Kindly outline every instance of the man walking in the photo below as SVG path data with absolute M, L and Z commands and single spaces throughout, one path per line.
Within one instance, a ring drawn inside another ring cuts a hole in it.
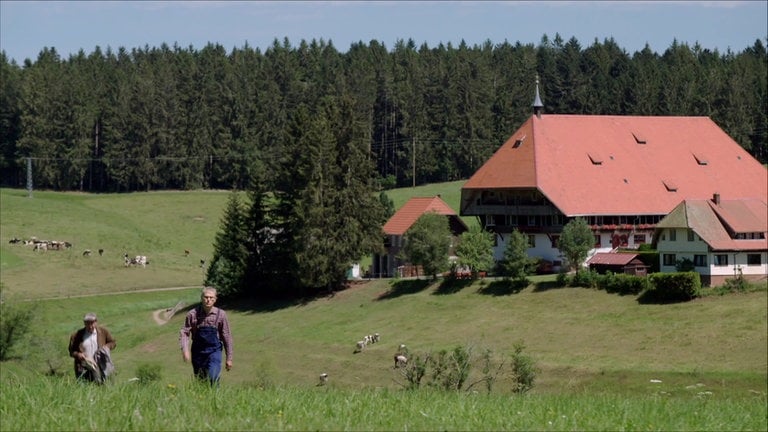
M 188 363 L 191 359 L 194 375 L 203 380 L 207 379 L 213 385 L 218 383 L 220 377 L 222 361 L 222 349 L 226 351 L 226 360 L 225 365 L 227 371 L 231 370 L 233 353 L 232 348 L 232 338 L 226 311 L 214 306 L 217 299 L 217 290 L 212 287 L 206 287 L 202 289 L 201 305 L 189 311 L 180 332 L 180 343 L 184 361 Z

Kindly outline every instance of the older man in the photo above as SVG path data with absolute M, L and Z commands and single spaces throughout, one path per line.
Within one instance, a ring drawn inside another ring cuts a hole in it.
M 103 381 L 104 377 L 104 366 L 107 362 L 111 367 L 110 351 L 116 347 L 116 342 L 109 331 L 105 328 L 98 325 L 97 317 L 95 313 L 88 313 L 83 317 L 84 327 L 76 331 L 70 336 L 69 347 L 69 355 L 74 358 L 74 369 L 76 378 L 91 381 Z M 97 352 L 102 356 L 106 354 L 106 358 L 97 358 Z
M 226 311 L 214 306 L 217 299 L 217 290 L 212 287 L 206 287 L 202 289 L 201 300 L 201 305 L 189 311 L 184 324 L 180 331 L 180 343 L 184 361 L 188 363 L 191 359 L 194 374 L 199 378 L 209 380 L 212 385 L 218 383 L 220 377 L 222 362 L 222 349 L 226 350 L 226 360 L 225 365 L 227 371 L 231 370 L 233 354 L 232 345 L 232 337 Z

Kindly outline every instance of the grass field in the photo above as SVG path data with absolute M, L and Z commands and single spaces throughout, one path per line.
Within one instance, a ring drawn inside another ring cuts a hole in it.
M 585 430 L 765 430 L 768 383 L 768 296 L 766 291 L 711 297 L 672 305 L 641 305 L 633 297 L 580 288 L 553 288 L 538 276 L 535 284 L 516 294 L 499 293 L 488 280 L 448 290 L 438 282 L 377 280 L 358 284 L 331 297 L 298 304 L 225 304 L 235 333 L 235 367 L 223 376 L 221 397 L 234 402 L 215 411 L 223 416 L 204 429 L 220 430 L 397 430 Z M 35 316 L 28 350 L 17 351 L 13 360 L 0 364 L 0 429 L 170 430 L 197 429 L 181 418 L 207 421 L 190 385 L 192 367 L 182 362 L 177 340 L 184 311 L 198 300 L 202 275 L 198 259 L 208 258 L 228 192 L 166 192 L 119 195 L 90 195 L 37 192 L 31 200 L 24 191 L 0 190 L 0 280 L 4 286 L 4 301 L 33 309 Z M 501 375 L 492 394 L 477 400 L 454 396 L 420 396 L 401 391 L 402 377 L 392 367 L 392 355 L 401 342 L 417 354 L 463 346 L 508 357 L 519 341 L 540 368 L 534 388 L 526 397 L 509 397 L 510 378 Z M 72 394 L 71 362 L 66 353 L 66 342 L 86 311 L 95 311 L 119 342 L 113 356 L 118 370 L 113 387 Z M 65 413 L 92 400 L 101 400 L 121 416 L 81 428 Z M 10 237 L 32 237 L 72 241 L 71 251 L 34 252 L 25 246 L 7 244 Z M 147 364 L 161 375 L 156 387 L 134 390 L 125 383 Z M 123 267 L 122 253 L 149 255 L 151 264 L 145 269 Z M 354 345 L 364 334 L 380 333 L 383 340 L 354 355 Z M 180 302 L 188 306 L 160 326 L 153 317 Z M 393 192 L 400 205 L 410 196 L 432 196 L 430 189 Z M 147 412 L 159 400 L 165 400 L 169 418 Z M 82 257 L 83 248 L 102 248 L 106 254 Z M 22 421 L 36 411 L 54 412 L 52 416 Z M 316 387 L 320 372 L 330 375 L 328 386 Z M 41 378 L 50 368 L 64 374 L 64 378 Z M 381 416 L 360 413 L 382 406 Z M 136 407 L 144 420 L 135 419 Z

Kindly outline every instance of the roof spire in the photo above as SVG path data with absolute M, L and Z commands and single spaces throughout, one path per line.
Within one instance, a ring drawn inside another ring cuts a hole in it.
M 534 114 L 539 118 L 541 118 L 541 114 L 544 106 L 541 100 L 539 92 L 539 77 L 537 73 L 536 75 L 535 97 L 533 102 Z

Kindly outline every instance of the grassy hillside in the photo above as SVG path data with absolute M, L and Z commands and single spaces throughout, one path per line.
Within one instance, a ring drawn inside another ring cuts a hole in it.
M 328 371 L 337 387 L 394 387 L 390 358 L 400 342 L 425 352 L 468 345 L 508 355 L 516 342 L 523 342 L 542 368 L 537 392 L 577 391 L 607 385 L 617 391 L 647 391 L 649 379 L 661 377 L 677 391 L 698 381 L 724 392 L 765 391 L 768 344 L 766 292 L 708 298 L 688 303 L 669 305 L 639 305 L 634 299 L 586 289 L 527 289 L 518 294 L 499 295 L 485 280 L 454 292 L 423 284 L 383 280 L 357 285 L 333 297 L 286 307 L 230 305 L 237 346 L 235 370 L 225 377 L 229 382 L 250 383 L 266 380 L 297 384 L 314 384 L 319 373 Z M 228 192 L 164 192 L 117 195 L 92 195 L 37 192 L 30 200 L 24 191 L 2 190 L 0 194 L 1 245 L 0 274 L 7 301 L 60 297 L 64 299 L 31 302 L 38 308 L 35 330 L 42 342 L 25 366 L 44 368 L 50 357 L 68 364 L 62 345 L 85 311 L 95 310 L 119 338 L 117 357 L 124 378 L 132 374 L 140 363 L 150 361 L 160 364 L 169 382 L 183 381 L 189 377 L 188 365 L 182 365 L 176 340 L 183 316 L 175 315 L 167 325 L 156 325 L 152 314 L 183 302 L 188 305 L 197 301 L 199 288 L 117 294 L 141 289 L 199 286 L 203 278 L 198 259 L 208 257 Z M 460 183 L 391 192 L 399 206 L 410 196 L 429 196 L 439 192 L 451 206 L 457 205 Z M 29 247 L 7 244 L 10 237 L 34 237 L 72 241 L 75 246 L 69 251 L 34 252 Z M 384 341 L 359 354 L 353 354 L 354 343 L 365 334 L 380 332 Z M 122 253 L 149 255 L 151 263 L 146 269 L 123 267 Z M 82 257 L 82 250 L 104 248 L 104 256 Z M 113 293 L 89 298 L 79 295 Z

